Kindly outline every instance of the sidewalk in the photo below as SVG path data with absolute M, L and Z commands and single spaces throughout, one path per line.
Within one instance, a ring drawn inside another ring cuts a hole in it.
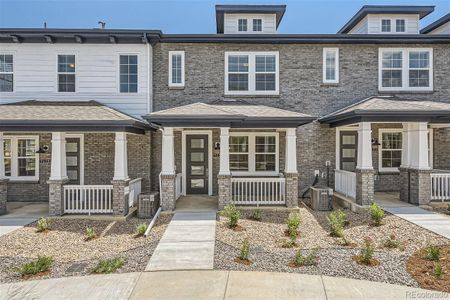
M 0 216 L 0 236 L 4 235 L 31 223 L 42 217 L 46 216 L 48 213 L 48 203 L 44 203 L 14 202 L 7 202 L 7 214 Z
M 205 270 L 201 271 L 170 271 L 98 275 L 82 277 L 73 277 L 0 285 L 0 299 L 120 299 L 188 299 L 228 300 L 235 299 L 257 300 L 266 299 L 281 299 L 285 300 L 296 299 L 407 299 L 450 299 L 450 295 L 445 295 L 439 292 L 418 289 L 382 283 L 334 277 L 288 273 L 246 272 L 234 271 L 216 271 Z

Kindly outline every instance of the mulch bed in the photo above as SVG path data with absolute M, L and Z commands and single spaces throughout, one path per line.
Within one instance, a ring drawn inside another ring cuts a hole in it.
M 236 257 L 234 261 L 241 264 L 246 265 L 247 265 L 247 266 L 252 264 L 252 261 L 248 260 L 244 260 L 238 257 Z
M 407 270 L 415 280 L 419 283 L 422 288 L 442 291 L 450 293 L 450 244 L 439 247 L 441 250 L 441 256 L 439 261 L 445 273 L 441 279 L 437 278 L 434 273 L 436 261 L 432 261 L 425 259 L 426 253 L 425 249 L 420 250 L 416 252 L 408 259 L 407 264 Z

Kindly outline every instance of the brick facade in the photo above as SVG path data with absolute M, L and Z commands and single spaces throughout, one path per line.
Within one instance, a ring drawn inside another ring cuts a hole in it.
M 355 169 L 356 177 L 356 197 L 355 202 L 360 205 L 369 205 L 373 202 L 374 198 L 374 170 L 367 170 Z
M 113 186 L 113 200 L 112 198 L 113 204 L 112 202 L 113 210 L 113 215 L 119 215 L 123 216 L 128 214 L 129 208 L 129 202 L 128 197 L 125 197 L 125 189 L 128 185 L 129 184 L 129 180 L 112 180 L 111 182 Z
M 431 170 L 421 170 L 409 169 L 410 183 L 410 191 L 409 189 L 410 197 L 410 203 L 420 205 L 429 204 L 431 197 Z
M 175 183 L 176 175 L 161 175 L 161 185 L 160 198 L 162 210 L 166 210 L 164 211 L 170 210 L 170 211 L 175 209 L 176 196 L 175 193 L 176 193 L 175 188 Z
M 285 190 L 286 188 L 286 206 L 290 208 L 297 207 L 298 205 L 298 200 L 299 196 L 298 189 L 299 184 L 298 183 L 298 174 L 296 173 L 285 173 L 286 185 Z
M 69 181 L 67 180 L 50 180 L 48 181 L 47 181 L 49 192 L 49 196 L 48 200 L 49 204 L 49 215 L 52 216 L 58 216 L 63 215 L 64 205 L 63 200 L 64 202 L 64 197 L 63 192 L 64 194 L 63 186 Z
M 8 184 L 8 179 L 0 179 L 0 215 L 5 214 L 7 211 L 7 206 L 6 208 L 7 202 L 7 197 L 8 189 L 7 182 Z
M 218 189 L 218 207 L 219 209 L 223 209 L 226 205 L 231 203 L 232 201 L 232 189 L 231 176 L 229 175 L 219 175 L 218 177 L 217 175 Z

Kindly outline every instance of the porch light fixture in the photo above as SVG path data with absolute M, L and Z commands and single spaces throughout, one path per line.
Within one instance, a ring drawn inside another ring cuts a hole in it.
M 214 145 L 214 150 L 220 150 L 220 143 L 218 142 L 217 141 Z
M 39 148 L 40 149 L 35 152 L 41 154 L 48 152 L 49 148 L 49 146 L 47 145 L 42 145 L 44 146 L 40 146 Z
M 372 141 L 372 146 L 380 146 L 381 145 L 378 140 L 377 138 L 372 138 L 371 143 Z

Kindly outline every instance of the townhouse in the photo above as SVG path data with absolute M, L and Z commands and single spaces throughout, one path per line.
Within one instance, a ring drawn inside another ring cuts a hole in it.
M 332 187 L 336 196 L 363 206 L 369 204 L 377 192 L 396 191 L 402 201 L 418 204 L 450 199 L 450 156 L 450 42 L 448 15 L 421 30 L 420 20 L 435 10 L 429 6 L 365 6 L 335 34 L 277 34 L 286 10 L 285 5 L 216 5 L 216 34 L 165 34 L 158 30 L 62 29 L 0 29 L 0 139 L 5 145 L 0 157 L 0 209 L 9 201 L 49 201 L 50 214 L 79 213 L 109 213 L 123 215 L 135 204 L 138 194 L 159 194 L 163 210 L 175 210 L 177 200 L 187 195 L 209 195 L 219 208 L 230 202 L 242 205 L 276 205 L 297 206 L 299 197 L 314 182 Z

